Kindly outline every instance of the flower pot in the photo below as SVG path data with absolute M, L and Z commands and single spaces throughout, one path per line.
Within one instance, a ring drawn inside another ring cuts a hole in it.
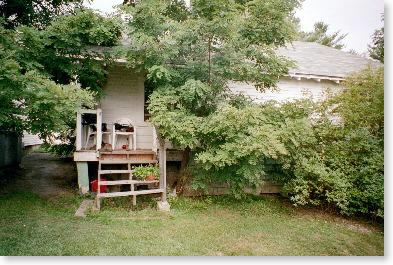
M 150 175 L 145 177 L 147 178 L 144 180 L 149 181 L 154 181 L 155 180 L 155 176 L 154 175 Z

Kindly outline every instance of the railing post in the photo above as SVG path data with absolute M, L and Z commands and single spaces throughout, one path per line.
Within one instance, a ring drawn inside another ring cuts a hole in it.
M 81 112 L 79 111 L 77 112 L 76 127 L 76 151 L 80 151 L 82 148 L 82 121 Z
M 166 201 L 166 153 L 165 140 L 161 138 L 159 140 L 160 144 L 159 153 L 159 157 L 160 177 L 160 188 L 163 190 L 161 199 L 162 201 Z
M 156 153 L 157 155 L 157 148 L 158 150 L 157 143 L 157 132 L 155 127 L 153 124 L 152 129 L 152 137 L 153 137 L 152 141 L 153 139 L 152 144 L 152 151 Z
M 96 143 L 96 150 L 99 151 L 97 150 L 101 149 L 102 139 L 102 111 L 101 109 L 97 109 L 97 113 L 96 115 L 97 119 L 97 123 L 96 128 L 97 128 Z
M 166 180 L 166 150 L 165 139 L 162 138 L 158 131 L 157 136 L 158 134 L 159 148 L 159 158 L 160 178 L 160 189 L 162 190 L 161 195 L 161 201 L 158 202 L 158 209 L 161 211 L 168 211 L 170 210 L 170 206 L 168 202 L 167 201 Z

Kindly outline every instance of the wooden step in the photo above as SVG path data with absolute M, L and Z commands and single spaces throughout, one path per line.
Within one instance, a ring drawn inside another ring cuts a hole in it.
M 149 190 L 132 191 L 122 192 L 103 193 L 96 194 L 98 198 L 119 197 L 126 196 L 138 195 L 147 194 L 162 193 L 163 191 L 163 189 L 151 189 Z
M 99 169 L 98 174 L 102 175 L 105 174 L 122 174 L 131 173 L 134 171 L 132 170 L 100 170 Z
M 119 154 L 119 155 L 123 154 L 138 155 L 152 155 L 157 154 L 153 151 L 145 150 L 115 150 L 111 151 L 101 151 L 98 153 L 106 155 L 111 155 L 111 154 L 115 155 Z
M 151 164 L 158 163 L 158 161 L 156 160 L 126 160 L 128 159 L 120 160 L 113 160 L 107 159 L 109 160 L 99 160 L 99 163 L 102 164 Z
M 159 180 L 150 181 L 138 180 L 117 180 L 115 181 L 101 181 L 100 180 L 99 185 L 119 185 L 136 184 L 146 184 L 159 183 Z

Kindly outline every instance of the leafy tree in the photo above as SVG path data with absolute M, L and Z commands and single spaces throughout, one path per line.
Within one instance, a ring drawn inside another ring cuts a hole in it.
M 182 169 L 183 175 L 187 175 L 185 169 L 188 160 L 203 150 L 205 136 L 203 129 L 215 113 L 221 111 L 221 105 L 238 106 L 242 105 L 241 100 L 232 97 L 227 90 L 227 81 L 234 80 L 255 83 L 260 90 L 274 88 L 280 77 L 286 73 L 291 63 L 275 54 L 276 48 L 291 40 L 295 31 L 289 19 L 300 2 L 295 0 L 213 1 L 201 0 L 193 1 L 191 10 L 185 7 L 183 1 L 163 1 L 145 0 L 132 7 L 126 7 L 125 11 L 133 17 L 128 23 L 128 28 L 133 40 L 126 53 L 130 65 L 146 73 L 147 85 L 154 91 L 150 98 L 149 110 L 152 116 L 151 120 L 159 129 L 160 135 L 185 149 Z M 239 177 L 239 181 L 248 182 L 247 178 Z M 195 154 L 190 154 L 191 149 L 195 150 Z
M 228 183 L 236 195 L 241 196 L 245 188 L 250 186 L 259 187 L 264 180 L 270 179 L 283 184 L 283 193 L 296 205 L 316 205 L 333 208 L 347 215 L 363 215 L 374 218 L 384 216 L 384 84 L 383 69 L 367 69 L 347 79 L 344 91 L 336 96 L 328 96 L 326 100 L 320 103 L 306 99 L 282 104 L 273 101 L 257 105 L 246 101 L 220 105 L 219 110 L 211 114 L 207 122 L 201 123 L 201 130 L 194 130 L 201 135 L 191 166 L 194 178 L 193 185 L 197 188 L 204 188 L 213 182 Z M 174 114 L 169 109 L 169 116 Z
M 99 94 L 106 75 L 105 64 L 110 63 L 111 55 L 97 51 L 91 47 L 95 45 L 116 45 L 121 29 L 118 19 L 106 18 L 102 17 L 89 10 L 81 10 L 72 16 L 58 17 L 44 29 L 26 26 L 20 26 L 15 29 L 5 29 L 3 20 L 0 26 L 1 33 L 0 40 L 0 130 L 20 133 L 24 130 L 39 134 L 42 138 L 50 142 L 55 134 L 63 140 L 70 143 L 75 125 L 74 111 L 81 106 L 92 107 Z
M 314 28 L 313 31 L 309 32 L 300 31 L 298 34 L 298 39 L 302 41 L 311 42 L 316 42 L 326 46 L 331 47 L 338 49 L 340 49 L 344 48 L 344 44 L 342 42 L 347 35 L 348 34 L 341 34 L 339 30 L 331 34 L 328 34 L 329 26 L 329 25 L 323 22 L 318 22 L 314 24 Z
M 367 69 L 347 79 L 343 93 L 329 98 L 321 104 L 301 104 L 297 106 L 292 103 L 283 107 L 288 111 L 284 118 L 292 123 L 296 122 L 291 113 L 300 113 L 299 108 L 309 110 L 304 112 L 305 124 L 298 128 L 297 134 L 292 134 L 290 139 L 283 139 L 288 155 L 279 157 L 274 169 L 274 178 L 284 184 L 284 191 L 296 205 L 332 205 L 344 214 L 361 214 L 370 217 L 383 217 L 384 207 L 384 85 L 383 68 L 379 69 Z M 300 106 L 311 106 L 306 108 Z
M 82 7 L 83 0 L 2 0 L 0 3 L 0 16 L 4 18 L 5 21 L 4 26 L 7 28 L 14 28 L 21 25 L 33 26 L 42 28 L 49 24 L 56 16 L 64 15 L 73 13 L 76 7 Z
M 378 60 L 383 63 L 384 63 L 384 27 L 383 27 L 380 29 L 375 31 L 372 38 L 372 43 L 373 44 L 369 45 L 369 53 L 371 58 Z M 382 17 L 382 21 L 384 21 L 384 17 Z

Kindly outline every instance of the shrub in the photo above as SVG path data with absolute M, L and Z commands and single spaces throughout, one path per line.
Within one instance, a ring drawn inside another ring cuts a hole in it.
M 190 168 L 193 172 L 193 185 L 197 188 L 206 188 L 210 182 L 227 182 L 236 196 L 241 198 L 246 187 L 259 187 L 267 178 L 284 184 L 283 193 L 296 205 L 330 205 L 347 215 L 361 214 L 373 217 L 383 217 L 384 200 L 383 111 L 383 69 L 375 70 L 368 69 L 349 78 L 345 85 L 345 89 L 339 96 L 331 96 L 323 103 L 315 103 L 310 100 L 300 100 L 280 105 L 275 102 L 269 102 L 262 105 L 250 104 L 235 106 L 228 102 L 224 103 L 193 131 L 198 136 L 199 142 L 194 151 L 194 159 Z
M 375 70 L 368 69 L 349 78 L 345 83 L 345 90 L 340 95 L 330 98 L 317 107 L 315 111 L 319 111 L 319 119 L 313 122 L 311 138 L 298 138 L 299 143 L 298 147 L 286 144 L 289 155 L 281 157 L 279 161 L 283 175 L 281 180 L 284 184 L 284 191 L 296 205 L 329 203 L 335 205 L 344 215 L 361 214 L 374 217 L 383 217 L 384 213 L 384 115 L 383 107 L 384 101 L 383 68 Z M 332 115 L 341 118 L 340 124 L 331 119 Z
M 158 180 L 160 176 L 160 172 L 158 167 L 150 165 L 151 166 L 140 166 L 135 168 L 133 172 L 133 175 L 139 180 L 144 180 L 149 176 L 153 176 Z

